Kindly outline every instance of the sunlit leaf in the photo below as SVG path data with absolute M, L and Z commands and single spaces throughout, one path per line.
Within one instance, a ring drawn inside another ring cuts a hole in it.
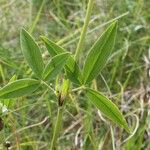
M 106 97 L 99 92 L 93 90 L 88 88 L 87 91 L 87 96 L 96 107 L 107 117 L 122 127 L 128 132 L 130 132 L 130 131 L 125 119 L 124 118 L 121 112 L 115 104 Z
M 0 45 L 0 63 L 5 64 L 15 69 L 18 69 L 17 65 L 11 57 L 10 53 L 8 49 L 6 49 Z
M 15 102 L 16 101 L 12 101 L 12 99 L 5 99 L 1 100 L 4 105 L 8 108 L 10 108 L 14 106 Z M 9 83 L 13 82 L 17 80 L 17 76 L 15 75 L 14 75 L 10 78 Z
M 42 74 L 44 66 L 41 53 L 39 48 L 37 44 L 31 35 L 24 29 L 22 29 L 20 36 L 21 47 L 24 55 L 29 65 L 36 75 L 40 78 L 42 77 Z
M 17 80 L 13 82 L 8 83 L 8 84 L 0 89 L 0 99 L 4 99 L 15 98 L 27 95 L 33 92 L 39 87 L 40 83 L 39 81 L 32 79 L 19 79 L 21 80 Z
M 69 53 L 61 53 L 63 54 L 59 54 L 53 57 L 47 65 L 44 70 L 43 75 L 44 80 L 50 80 L 56 77 L 61 71 L 66 63 L 67 60 L 69 56 Z
M 65 67 L 67 75 L 68 78 L 73 82 L 77 84 L 81 84 L 82 82 L 82 77 L 81 72 L 78 65 L 72 56 L 70 55 L 66 64 Z M 41 36 L 42 39 L 46 46 L 48 51 L 52 57 L 58 54 L 66 52 L 66 49 L 65 51 L 62 47 L 58 46 L 58 45 L 47 38 L 43 36 Z
M 88 55 L 86 59 L 83 71 L 84 83 L 91 82 L 94 78 L 98 76 L 99 72 L 102 70 L 106 63 L 112 51 L 115 41 L 117 26 L 117 22 L 115 22 L 111 24 L 107 29 L 94 44 L 90 50 Z

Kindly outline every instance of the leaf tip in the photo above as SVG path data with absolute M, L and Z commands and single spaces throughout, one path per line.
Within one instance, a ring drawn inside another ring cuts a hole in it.
M 27 30 L 25 28 L 21 28 L 20 33 L 21 34 L 27 33 Z
M 128 132 L 130 135 L 131 133 L 131 131 L 129 127 L 128 126 L 127 122 L 125 120 L 125 124 L 123 126 L 127 133 Z
M 45 40 L 46 38 L 46 37 L 41 35 L 40 38 L 40 39 Z

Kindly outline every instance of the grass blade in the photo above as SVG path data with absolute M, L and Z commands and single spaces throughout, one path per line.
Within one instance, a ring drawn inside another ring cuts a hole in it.
M 20 36 L 21 47 L 24 55 L 29 65 L 36 75 L 40 78 L 42 77 L 42 74 L 44 66 L 41 53 L 39 48 L 37 44 L 31 35 L 24 29 L 22 29 Z
M 117 22 L 113 22 L 102 35 L 95 43 L 92 47 L 86 59 L 83 71 L 84 81 L 85 85 L 88 82 L 92 81 L 99 73 L 102 70 L 106 63 L 110 55 L 114 45 L 115 41 L 117 26 Z
M 130 132 L 130 131 L 127 124 L 125 119 L 124 118 L 122 114 L 119 110 L 116 105 L 103 95 L 102 94 L 98 92 L 88 88 L 87 91 L 87 96 L 96 107 L 105 115 L 110 119 L 122 127 L 128 132 Z

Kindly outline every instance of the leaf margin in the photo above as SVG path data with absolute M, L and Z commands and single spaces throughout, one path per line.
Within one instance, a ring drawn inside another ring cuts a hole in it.
M 94 106 L 96 106 L 98 110 L 99 109 L 105 116 L 120 126 L 120 127 L 123 127 L 128 133 L 131 133 L 127 123 L 122 113 L 121 112 L 118 107 L 110 100 L 105 96 L 102 93 L 99 92 L 89 88 L 85 88 L 86 91 L 86 95 L 91 102 L 94 104 Z M 108 114 L 106 115 L 103 110 L 100 108 L 101 106 L 100 105 L 98 106 L 98 104 L 97 103 L 96 100 L 94 101 L 94 100 L 91 100 L 90 96 L 88 96 L 88 91 L 89 93 L 92 93 L 91 95 L 93 94 L 94 95 L 97 97 L 97 99 L 100 99 L 100 98 L 98 98 L 98 96 L 96 96 L 96 94 L 100 95 L 101 97 L 103 97 L 104 100 L 100 100 L 103 101 L 103 103 L 105 102 L 105 104 L 102 105 L 105 105 L 106 107 L 108 107 L 108 112 L 110 110 L 113 112 L 113 114 L 115 113 L 113 111 L 116 110 L 117 113 L 117 115 L 113 115 L 116 116 L 116 118 L 121 117 L 121 119 L 118 119 L 118 120 L 120 120 L 120 122 L 116 122 L 114 119 L 111 118 L 110 116 L 108 116 Z M 112 107 L 110 108 L 110 106 L 109 107 L 106 105 L 106 103 L 112 106 Z M 113 111 L 112 110 L 111 108 L 113 108 Z M 94 93 L 94 94 L 93 93 Z M 96 93 L 96 94 L 95 94 Z

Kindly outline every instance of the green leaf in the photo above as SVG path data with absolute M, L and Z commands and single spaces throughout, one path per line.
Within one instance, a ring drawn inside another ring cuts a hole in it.
M 44 68 L 44 66 L 41 53 L 39 48 L 37 44 L 31 35 L 24 29 L 22 29 L 20 36 L 21 47 L 24 55 L 29 65 L 36 75 L 40 78 L 42 77 L 42 73 Z
M 44 80 L 50 80 L 57 76 L 61 71 L 66 63 L 67 60 L 69 56 L 69 53 L 61 53 L 63 54 L 59 54 L 53 57 L 47 65 L 44 70 L 43 75 Z
M 15 101 L 12 101 L 12 99 L 3 99 L 2 102 L 7 108 L 13 108 L 13 107 L 15 103 Z M 17 76 L 15 75 L 13 75 L 10 79 L 8 83 L 9 83 L 13 82 L 17 80 Z
M 91 89 L 88 88 L 87 91 L 87 96 L 96 107 L 105 115 L 110 119 L 122 127 L 128 132 L 130 132 L 130 131 L 125 119 L 124 118 L 122 114 L 119 110 L 117 106 L 111 101 L 106 97 L 100 93 Z
M 117 26 L 117 22 L 115 22 L 111 24 L 107 29 L 94 44 L 90 50 L 88 55 L 86 59 L 83 71 L 84 83 L 85 85 L 87 82 L 91 82 L 99 73 L 102 70 L 106 63 L 112 51 L 115 41 Z
M 10 78 L 9 83 L 17 80 L 17 78 L 16 74 L 14 75 Z
M 33 92 L 37 89 L 40 84 L 41 83 L 37 80 L 31 79 L 19 79 L 21 80 L 17 80 L 13 82 L 8 83 L 7 85 L 0 89 L 0 99 L 4 99 L 15 98 L 23 96 L 29 94 Z
M 66 66 L 65 66 L 67 77 L 73 82 L 80 85 L 81 83 L 82 85 L 82 77 L 81 72 L 78 65 L 72 56 L 71 55 L 68 59 Z
M 45 45 L 50 55 L 53 57 L 58 54 L 63 53 L 67 52 L 65 51 L 67 50 L 65 50 L 61 47 L 57 45 L 57 44 L 50 40 L 46 37 L 45 36 L 41 36 L 41 38 Z
M 13 68 L 14 69 L 18 69 L 17 65 L 12 58 L 11 59 L 10 53 L 8 49 L 6 49 L 0 45 L 0 63 L 5 64 Z
M 82 77 L 81 72 L 78 65 L 72 56 L 70 55 L 66 64 L 65 67 L 67 75 L 68 78 L 73 82 L 77 84 L 81 84 L 82 82 Z M 65 50 L 61 47 L 56 44 L 47 38 L 43 36 L 41 36 L 42 39 L 45 44 L 48 51 L 52 57 L 58 54 L 66 52 L 66 50 Z

